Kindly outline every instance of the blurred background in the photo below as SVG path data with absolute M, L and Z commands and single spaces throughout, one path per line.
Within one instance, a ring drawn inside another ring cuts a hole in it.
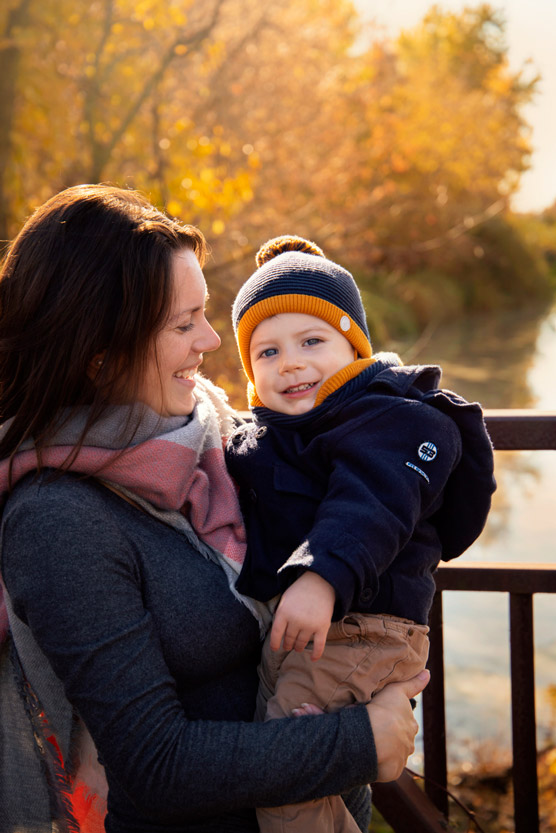
M 221 351 L 206 358 L 205 372 L 227 389 L 234 406 L 246 408 L 245 387 L 230 326 L 230 307 L 237 289 L 253 270 L 256 250 L 268 238 L 287 232 L 314 239 L 330 257 L 352 270 L 363 292 L 374 349 L 397 349 L 405 362 L 438 362 L 443 368 L 445 385 L 486 406 L 556 409 L 556 53 L 556 5 L 553 0 L 500 0 L 491 4 L 416 0 L 3 0 L 0 10 L 0 241 L 9 241 L 31 211 L 58 190 L 76 183 L 106 181 L 140 189 L 171 215 L 202 227 L 212 250 L 205 271 L 211 294 L 209 313 L 224 342 Z M 509 694 L 507 601 L 490 594 L 460 594 L 445 602 L 450 762 L 456 781 L 466 771 L 509 764 Z M 486 532 L 462 559 L 504 561 L 554 561 L 555 452 L 497 452 L 498 490 Z M 556 736 L 556 604 L 540 595 L 535 602 L 539 748 L 553 750 Z M 547 819 L 555 808 L 556 760 L 553 756 L 542 806 Z
M 0 12 L 0 241 L 10 239 L 33 208 L 63 187 L 82 182 L 108 181 L 140 189 L 172 215 L 201 226 L 213 251 L 206 270 L 213 297 L 211 311 L 225 347 L 205 365 L 241 408 L 245 403 L 244 386 L 232 341 L 229 314 L 235 291 L 254 268 L 254 254 L 262 242 L 277 234 L 294 233 L 316 240 L 328 255 L 353 271 L 363 290 L 375 349 L 397 347 L 411 358 L 440 326 L 471 314 L 496 315 L 536 303 L 542 310 L 553 299 L 556 262 L 555 60 L 552 37 L 556 29 L 556 8 L 552 0 L 506 0 L 497 4 L 450 2 L 435 7 L 423 0 L 4 0 Z M 503 404 L 534 404 L 521 385 Z

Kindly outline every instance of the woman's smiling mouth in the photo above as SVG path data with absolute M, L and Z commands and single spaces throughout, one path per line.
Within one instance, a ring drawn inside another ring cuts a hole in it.
M 186 380 L 191 380 L 195 373 L 197 372 L 198 368 L 196 365 L 194 368 L 186 370 L 180 370 L 173 374 L 175 378 Z

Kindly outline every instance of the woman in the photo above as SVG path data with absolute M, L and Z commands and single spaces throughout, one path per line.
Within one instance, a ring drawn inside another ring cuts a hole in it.
M 217 349 L 220 340 L 205 317 L 204 240 L 199 230 L 173 222 L 133 192 L 95 185 L 66 189 L 37 210 L 15 240 L 4 263 L 0 285 L 0 475 L 5 501 L 2 520 L 2 572 L 15 648 L 13 664 L 23 706 L 17 714 L 22 737 L 36 739 L 44 782 L 21 803 L 13 797 L 21 778 L 4 795 L 4 816 L 14 830 L 26 822 L 41 833 L 56 819 L 62 831 L 86 816 L 91 801 L 79 802 L 85 781 L 87 726 L 108 782 L 106 832 L 123 833 L 257 831 L 254 808 L 342 793 L 363 830 L 369 822 L 369 795 L 363 784 L 397 777 L 413 744 L 416 725 L 407 699 L 423 689 L 427 675 L 402 686 L 389 686 L 372 703 L 335 714 L 252 724 L 263 613 L 233 590 L 244 549 L 244 534 L 234 489 L 225 472 L 221 441 L 233 415 L 220 391 L 197 374 L 204 352 Z M 23 753 L 19 773 L 36 761 Z

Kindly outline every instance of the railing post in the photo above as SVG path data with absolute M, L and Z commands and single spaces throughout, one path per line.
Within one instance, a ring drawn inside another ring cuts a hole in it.
M 533 619 L 533 604 L 532 595 L 510 593 L 510 624 L 512 720 L 513 770 L 515 824 L 515 833 L 536 833 L 539 829 L 538 788 L 536 734 L 534 658 Z
M 447 775 L 446 727 L 445 714 L 444 665 L 442 592 L 436 592 L 429 617 L 430 635 L 430 650 L 428 666 L 431 671 L 431 680 L 423 693 L 423 737 L 425 788 L 427 794 L 436 807 L 448 818 Z

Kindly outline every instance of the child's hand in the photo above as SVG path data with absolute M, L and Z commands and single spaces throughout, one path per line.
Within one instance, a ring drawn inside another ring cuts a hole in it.
M 335 591 L 331 584 L 316 573 L 308 571 L 303 574 L 283 593 L 275 615 L 270 638 L 270 646 L 273 651 L 279 650 L 283 640 L 283 650 L 302 652 L 309 641 L 313 640 L 312 661 L 318 660 L 322 655 L 335 603 Z
M 302 703 L 300 707 L 292 709 L 292 715 L 296 717 L 317 715 L 324 714 L 324 710 L 317 706 L 313 704 L 307 703 Z

